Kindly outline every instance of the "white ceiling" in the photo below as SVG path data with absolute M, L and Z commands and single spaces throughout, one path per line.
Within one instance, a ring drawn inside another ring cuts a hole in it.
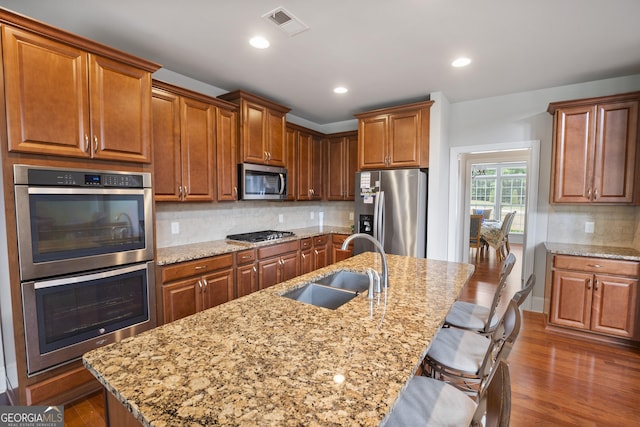
M 81 0 L 0 0 L 0 6 L 159 63 L 167 69 L 225 90 L 245 89 L 292 108 L 292 114 L 320 125 L 353 119 L 354 113 L 407 102 L 427 99 L 428 93 L 440 91 L 452 102 L 462 101 L 640 73 L 640 0 L 351 0 Z M 261 16 L 281 5 L 311 28 L 291 38 Z M 271 40 L 271 48 L 261 51 L 248 46 L 248 39 L 258 33 Z M 473 63 L 464 69 L 454 69 L 449 64 L 459 55 L 471 56 Z M 350 89 L 346 95 L 335 95 L 331 89 L 342 84 Z

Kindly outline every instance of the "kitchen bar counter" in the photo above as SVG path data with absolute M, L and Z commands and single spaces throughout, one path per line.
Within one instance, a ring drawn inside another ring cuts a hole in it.
M 166 265 L 234 252 L 252 247 L 257 247 L 317 236 L 324 234 L 336 233 L 345 234 L 352 234 L 350 227 L 346 227 L 324 226 L 323 228 L 313 227 L 280 231 L 290 231 L 294 232 L 295 236 L 257 243 L 247 243 L 223 240 L 205 242 L 183 245 L 160 248 L 156 250 L 156 264 L 159 266 Z
M 624 247 L 616 247 L 592 245 L 572 244 L 545 242 L 546 251 L 555 254 L 594 257 L 616 259 L 634 261 L 640 261 L 640 251 L 632 248 Z
M 379 255 L 372 253 L 365 253 L 119 342 L 84 354 L 83 362 L 109 392 L 145 426 L 210 425 L 292 425 L 318 426 L 378 425 L 390 411 L 399 393 L 418 368 L 433 336 L 443 322 L 448 310 L 474 271 L 473 265 L 388 255 L 390 289 L 371 303 L 365 292 L 336 310 L 316 307 L 278 296 L 283 292 L 340 269 L 361 271 L 370 266 L 380 269 Z

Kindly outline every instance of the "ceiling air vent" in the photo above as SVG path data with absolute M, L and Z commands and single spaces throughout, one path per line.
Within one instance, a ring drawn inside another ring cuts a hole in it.
M 267 19 L 275 24 L 289 36 L 292 36 L 300 33 L 310 28 L 309 27 L 288 11 L 282 7 L 278 7 L 262 16 L 263 18 Z

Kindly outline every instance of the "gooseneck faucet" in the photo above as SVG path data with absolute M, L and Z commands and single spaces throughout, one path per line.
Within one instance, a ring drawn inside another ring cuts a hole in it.
M 367 240 L 373 243 L 380 254 L 382 259 L 382 276 L 383 286 L 385 289 L 388 288 L 388 269 L 386 255 L 382 246 L 380 242 L 376 239 L 369 235 L 365 233 L 357 233 L 349 236 L 345 239 L 342 245 L 341 249 L 346 250 L 350 242 L 354 240 L 359 238 Z

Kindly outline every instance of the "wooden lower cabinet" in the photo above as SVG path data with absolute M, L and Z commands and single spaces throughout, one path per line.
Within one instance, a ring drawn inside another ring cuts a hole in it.
M 258 290 L 258 278 L 256 262 L 256 249 L 248 249 L 236 253 L 236 295 L 238 298 L 249 294 Z
M 293 278 L 299 275 L 298 257 L 299 243 L 297 240 L 258 248 L 258 260 L 257 264 L 259 289 L 263 289 Z
M 313 256 L 312 252 L 313 248 L 313 240 L 309 237 L 300 240 L 300 274 L 305 274 L 313 271 Z
M 332 234 L 331 255 L 332 264 L 341 261 L 350 257 L 353 255 L 353 243 L 350 243 L 347 250 L 342 250 L 341 248 L 344 241 L 349 235 L 347 234 Z
M 638 340 L 640 331 L 638 327 L 638 293 L 640 266 L 639 262 L 605 259 L 556 255 L 553 262 L 551 295 L 549 320 L 551 324 L 618 337 Z
M 226 254 L 194 261 L 187 262 L 165 267 L 161 272 L 162 282 L 161 288 L 162 304 L 162 319 L 165 324 L 181 318 L 226 302 L 235 297 L 234 288 L 235 284 L 233 254 Z
M 330 256 L 329 240 L 330 236 L 328 234 L 326 235 L 317 236 L 313 238 L 313 269 L 315 270 L 326 266 L 331 263 Z

